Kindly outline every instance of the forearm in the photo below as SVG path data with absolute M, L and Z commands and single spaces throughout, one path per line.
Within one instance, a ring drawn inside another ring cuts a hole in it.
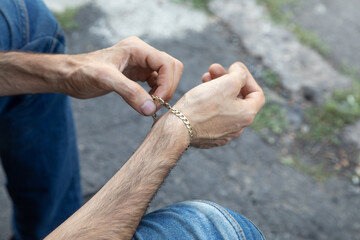
M 157 122 L 143 143 L 130 159 L 126 163 L 93 198 L 63 224 L 47 237 L 47 239 L 130 239 L 133 235 L 147 207 L 153 196 L 177 161 L 181 154 L 186 148 L 189 141 L 188 133 L 182 121 L 175 116 L 168 113 Z
M 21 94 L 43 93 L 52 92 L 61 92 L 61 83 L 71 71 L 76 63 L 67 55 L 41 54 L 17 52 L 0 52 L 0 96 L 5 96 Z

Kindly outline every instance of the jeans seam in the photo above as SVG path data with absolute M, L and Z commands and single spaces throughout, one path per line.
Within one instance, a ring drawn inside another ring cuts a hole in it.
M 232 226 L 239 237 L 239 239 L 247 240 L 246 239 L 245 235 L 243 231 L 243 230 L 238 222 L 224 209 L 220 206 L 212 202 L 206 201 L 199 200 L 201 201 L 198 201 L 209 205 L 217 209 L 220 213 L 224 215 L 225 219 L 226 217 L 227 219 Z M 239 230 L 241 234 L 241 236 L 239 236 L 238 231 Z M 237 225 L 235 226 L 239 228 L 237 230 L 234 225 Z
M 58 42 L 59 29 L 60 29 L 58 25 L 55 27 L 57 27 L 56 31 L 53 37 L 53 42 L 51 47 L 50 52 L 53 53 L 57 42 Z
M 6 16 L 6 14 L 2 11 L 4 10 L 0 9 L 0 17 L 2 16 L 7 25 L 8 29 L 9 29 L 9 33 L 10 43 L 9 42 L 7 48 L 11 48 L 12 44 L 13 35 L 11 30 L 11 26 L 9 20 Z M 2 50 L 3 46 L 0 46 L 1 47 L 1 51 L 5 50 L 3 48 Z
M 25 2 L 22 0 L 18 0 L 18 3 L 20 7 L 20 13 L 23 21 L 24 27 L 22 30 L 23 37 L 22 35 L 23 40 L 25 40 L 25 44 L 21 44 L 24 45 L 25 45 L 29 43 L 29 23 L 28 14 Z

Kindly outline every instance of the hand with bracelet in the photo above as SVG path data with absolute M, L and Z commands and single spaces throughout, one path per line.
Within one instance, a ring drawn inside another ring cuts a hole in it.
M 244 127 L 250 126 L 258 112 L 264 104 L 265 100 L 263 92 L 246 67 L 246 66 L 239 62 L 234 64 L 230 67 L 228 73 L 220 64 L 214 64 L 209 68 L 209 72 L 204 74 L 202 78 L 203 83 L 188 92 L 178 101 L 174 107 L 188 117 L 194 132 L 194 139 L 191 145 L 198 148 L 210 148 L 225 145 L 233 138 L 240 136 Z
M 190 134 L 182 119 L 172 112 L 167 112 L 157 120 L 147 137 L 135 153 L 104 187 L 85 205 L 64 223 L 49 235 L 47 239 L 129 239 L 133 237 L 137 239 L 187 239 L 195 237 L 199 239 L 243 239 L 238 235 L 241 231 L 245 239 L 263 239 L 262 235 L 252 223 L 246 221 L 247 225 L 244 229 L 240 222 L 235 226 L 223 218 L 223 213 L 219 212 L 219 208 L 229 214 L 227 210 L 213 203 L 203 202 L 186 202 L 143 216 L 150 201 L 166 177 L 190 142 Z M 263 92 L 244 65 L 238 62 L 230 67 L 228 72 L 221 66 L 217 64 L 211 66 L 208 73 L 203 76 L 203 83 L 187 92 L 173 107 L 184 115 L 189 121 L 194 133 L 192 147 L 207 148 L 225 145 L 233 138 L 240 136 L 244 127 L 249 126 L 265 101 Z M 239 219 L 239 215 L 231 211 L 232 218 Z

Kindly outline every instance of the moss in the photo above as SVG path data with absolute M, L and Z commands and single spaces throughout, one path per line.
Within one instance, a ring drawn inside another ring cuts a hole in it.
M 281 86 L 281 81 L 279 77 L 276 73 L 269 69 L 263 71 L 262 77 L 263 77 L 265 84 L 271 88 L 277 88 Z
M 251 126 L 255 131 L 259 132 L 265 129 L 270 131 L 272 133 L 277 134 L 281 134 L 288 128 L 289 124 L 289 122 L 286 116 L 286 114 L 285 110 L 280 104 L 274 103 L 266 103 L 262 110 L 259 112 Z
M 306 45 L 320 53 L 322 55 L 326 57 L 329 55 L 330 49 L 326 44 L 321 41 L 317 34 L 301 27 L 297 24 L 291 22 L 292 15 L 284 10 L 287 6 L 296 6 L 299 2 L 292 0 L 257 0 L 257 2 L 265 6 L 269 13 L 272 20 L 276 23 L 284 25 L 288 29 L 293 32 L 298 39 L 302 44 Z
M 289 19 L 290 19 L 290 15 L 285 13 L 284 11 L 284 7 L 286 7 L 288 5 L 294 5 L 296 2 L 293 0 L 257 0 L 257 2 L 265 6 L 269 13 L 273 21 L 277 23 L 284 24 L 288 23 Z
M 355 69 L 343 63 L 342 69 L 342 73 L 352 79 L 352 88 L 345 90 L 338 90 L 333 93 L 324 106 L 318 106 L 312 107 L 306 110 L 305 120 L 310 125 L 310 131 L 306 136 L 317 142 L 329 140 L 335 143 L 339 140 L 335 137 L 346 125 L 354 123 L 360 118 L 360 78 Z
M 292 32 L 296 35 L 300 42 L 312 48 L 321 54 L 321 55 L 326 57 L 329 56 L 330 50 L 330 48 L 325 44 L 320 39 L 317 34 L 303 28 L 296 24 L 292 24 L 290 28 L 291 28 Z
M 280 159 L 280 162 L 285 165 L 289 166 L 298 170 L 314 178 L 317 182 L 322 182 L 330 178 L 333 174 L 326 170 L 325 165 L 326 164 L 322 163 L 310 166 L 306 164 L 302 163 L 298 157 L 291 156 L 287 156 Z
M 203 10 L 204 11 L 209 12 L 208 5 L 209 4 L 211 0 L 172 0 L 179 3 L 188 4 L 189 4 L 193 7 L 197 9 Z
M 68 31 L 72 30 L 76 30 L 78 27 L 78 25 L 75 20 L 75 17 L 79 9 L 80 8 L 66 8 L 64 11 L 60 12 L 55 12 L 53 13 L 60 25 L 63 29 Z
M 310 130 L 306 135 L 306 137 L 318 142 L 329 140 L 335 143 L 339 142 L 336 136 L 346 125 L 354 123 L 360 118 L 360 81 L 353 81 L 353 87 L 347 90 L 339 90 L 334 92 L 330 98 L 329 98 L 324 106 L 318 106 L 312 107 L 306 110 L 305 121 L 309 124 Z

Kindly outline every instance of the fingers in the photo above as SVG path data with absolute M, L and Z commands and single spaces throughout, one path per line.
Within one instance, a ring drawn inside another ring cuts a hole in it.
M 150 76 L 148 76 L 147 80 L 146 80 L 148 84 L 149 88 L 150 87 L 154 92 L 157 85 L 157 81 L 158 73 L 154 71 Z
M 229 82 L 229 87 L 231 87 L 232 92 L 237 96 L 238 96 L 242 88 L 246 85 L 247 81 L 247 75 L 244 69 L 240 63 L 241 62 L 237 62 L 233 64 L 229 67 L 227 78 L 230 83 Z M 231 82 L 231 86 L 230 84 Z
M 202 77 L 202 81 L 203 83 L 208 82 L 212 80 L 212 78 L 209 72 L 205 73 L 204 73 Z
M 111 74 L 111 76 L 114 80 L 113 79 L 114 85 L 114 90 L 133 108 L 141 114 L 147 116 L 153 115 L 156 111 L 156 107 L 151 97 L 144 88 L 143 88 L 137 83 L 129 79 L 121 73 L 117 72 L 118 73 Z
M 262 91 L 263 90 L 259 91 L 258 91 L 250 93 L 247 95 L 246 95 L 245 99 L 243 99 L 247 104 L 248 108 L 253 110 L 254 114 L 254 116 L 259 112 L 264 105 L 265 103 L 265 97 Z
M 220 77 L 226 74 L 227 72 L 223 66 L 219 64 L 212 64 L 209 69 L 209 72 L 213 80 L 214 79 Z
M 209 71 L 202 76 L 202 82 L 208 82 L 216 78 L 221 78 L 221 83 L 219 82 L 224 89 L 222 90 L 230 90 L 232 94 L 236 94 L 239 99 L 243 99 L 247 101 L 249 107 L 253 109 L 252 111 L 257 112 L 261 109 L 265 102 L 265 98 L 262 90 L 253 77 L 247 68 L 242 62 L 236 62 L 231 65 L 227 74 L 226 70 L 219 64 L 214 64 L 210 66 Z
M 171 69 L 163 68 L 159 70 L 157 80 L 156 88 L 154 94 L 162 98 L 166 101 L 169 102 L 172 97 L 178 85 L 180 79 L 183 72 L 183 64 L 179 61 L 173 58 L 166 54 L 172 63 Z M 172 74 L 171 78 L 169 76 Z
M 207 82 L 220 77 L 226 74 L 227 72 L 223 66 L 219 64 L 215 63 L 216 64 L 212 64 L 209 68 L 209 72 L 204 74 L 202 78 L 202 82 Z
M 239 63 L 245 71 L 247 75 L 248 81 L 246 85 L 243 87 L 241 92 L 243 96 L 245 96 L 252 92 L 259 91 L 261 91 L 262 90 L 260 86 L 257 83 L 248 69 L 244 64 L 239 62 Z
M 238 106 L 240 110 L 246 108 L 249 116 L 249 122 L 252 122 L 253 119 L 263 106 L 265 102 L 265 98 L 262 90 L 253 77 L 247 68 L 244 64 L 240 62 L 235 62 L 237 63 L 232 64 L 229 69 L 229 73 L 230 79 L 234 80 L 235 85 L 233 85 L 235 92 L 238 96 L 243 96 L 243 98 L 237 97 L 238 103 L 243 104 L 243 107 Z
M 178 60 L 165 53 L 154 48 L 144 42 L 136 37 L 131 37 L 126 39 L 119 43 L 119 45 L 129 50 L 130 54 L 129 61 L 128 65 L 138 65 L 144 68 L 148 68 L 158 73 L 155 89 L 153 89 L 154 94 L 162 98 L 166 101 L 169 101 L 173 95 L 180 79 L 183 69 L 183 64 Z
M 262 108 L 265 103 L 265 97 L 263 92 L 261 88 L 257 83 L 248 69 L 244 64 L 240 63 L 239 63 L 243 68 L 245 71 L 247 75 L 247 82 L 241 90 L 241 93 L 244 97 L 244 101 L 246 101 L 250 107 L 256 111 L 256 113 Z
M 246 84 L 247 76 L 245 71 L 239 63 L 235 63 L 230 66 L 228 74 L 226 71 L 220 64 L 214 64 L 210 66 L 209 71 L 202 76 L 202 81 L 206 83 L 211 81 L 212 86 L 213 84 L 213 89 L 215 89 L 219 92 L 224 93 L 223 96 L 230 96 L 236 98 L 239 94 L 243 86 Z

